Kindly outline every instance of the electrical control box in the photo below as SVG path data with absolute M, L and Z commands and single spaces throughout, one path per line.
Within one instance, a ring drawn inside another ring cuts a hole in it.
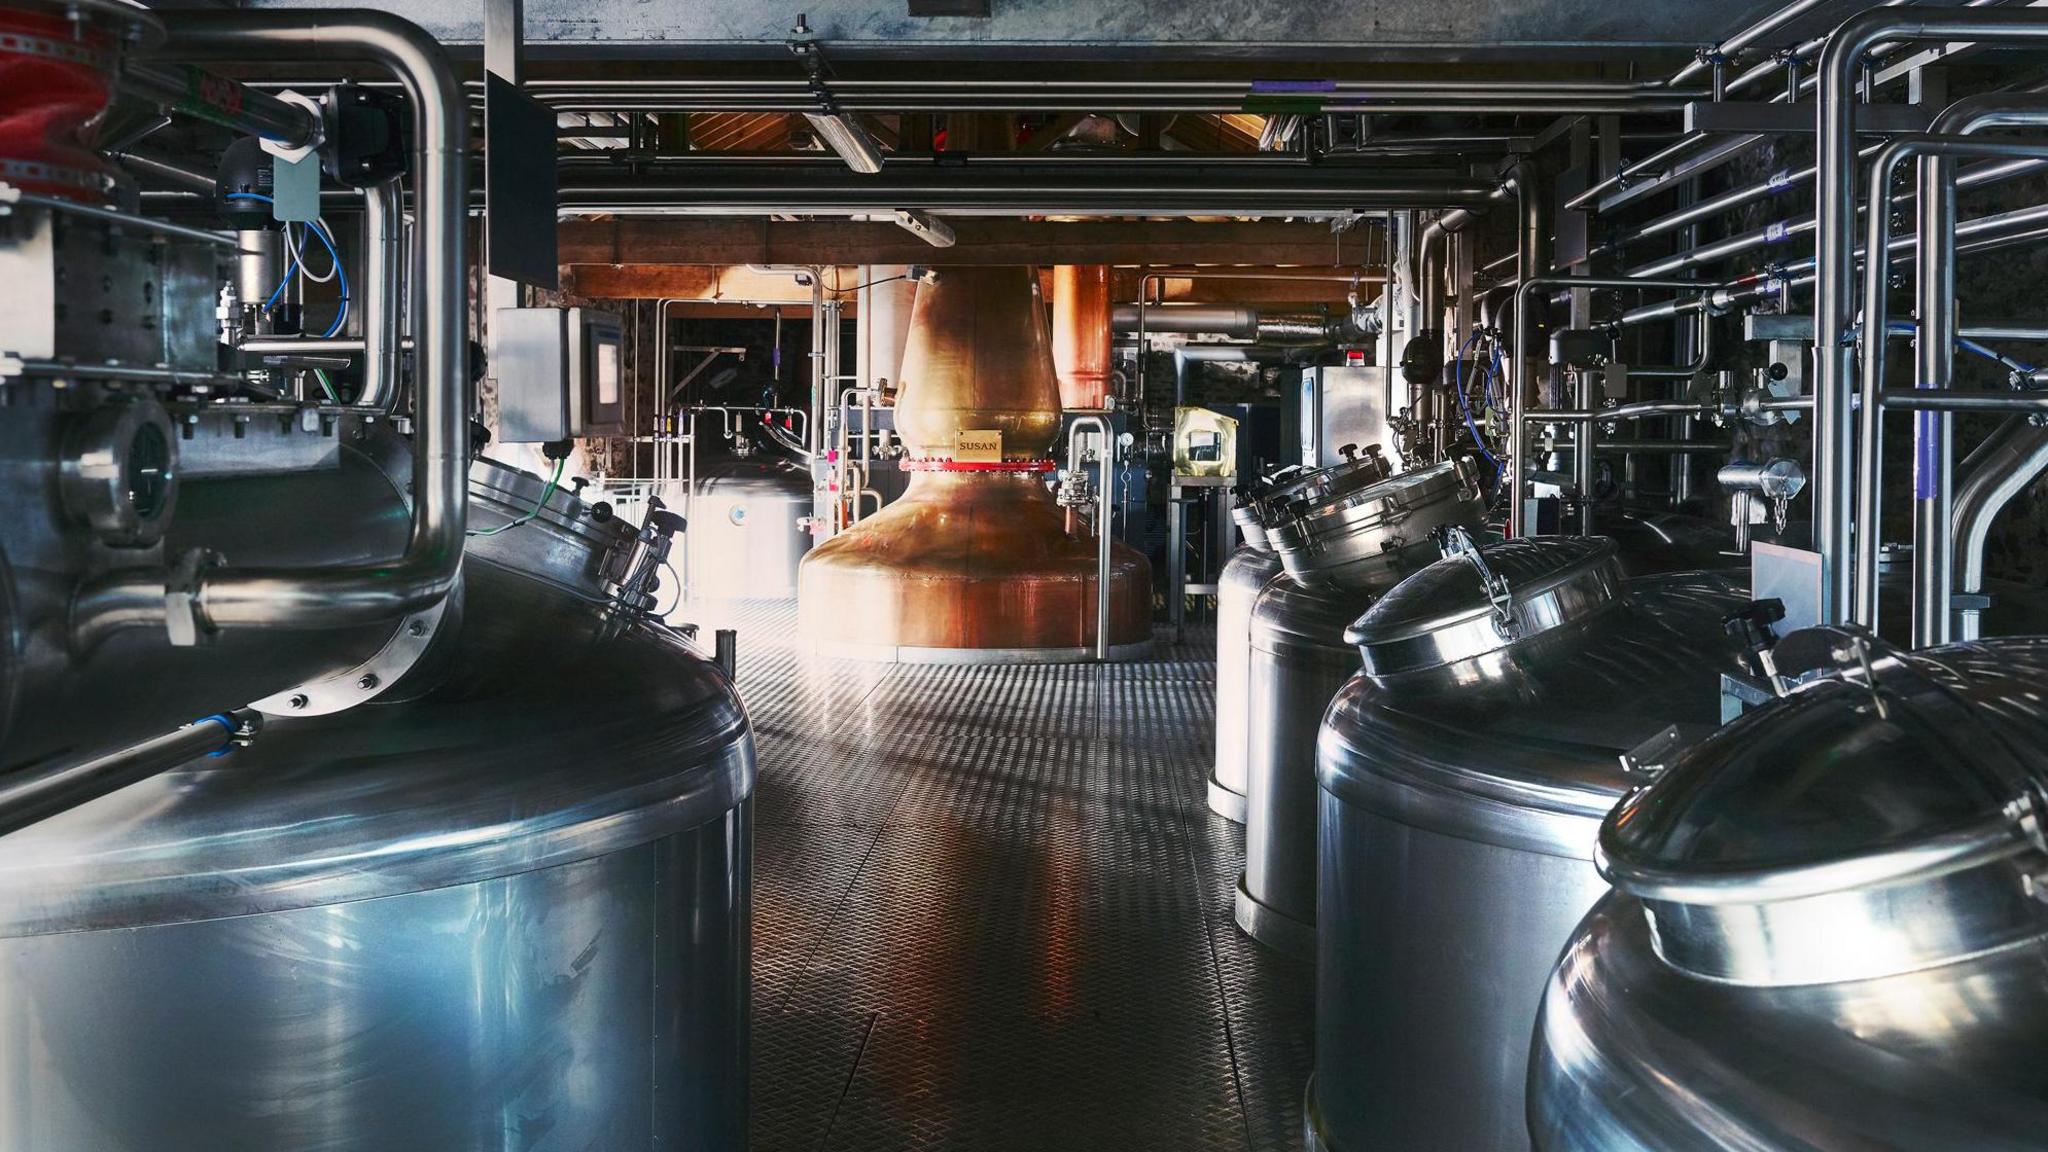
M 1393 439 L 1387 420 L 1392 411 L 1392 378 L 1386 369 L 1375 366 L 1326 366 L 1303 369 L 1300 388 L 1299 427 L 1300 462 L 1310 468 L 1328 467 L 1343 461 L 1342 448 L 1351 444 L 1362 450 L 1368 445 L 1379 445 L 1391 454 Z
M 509 443 L 542 443 L 569 439 L 626 434 L 623 326 L 617 315 L 583 308 L 506 308 L 494 312 L 491 361 L 499 398 L 499 441 Z

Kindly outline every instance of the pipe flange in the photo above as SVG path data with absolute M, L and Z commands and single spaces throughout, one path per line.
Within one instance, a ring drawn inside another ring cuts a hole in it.
M 77 417 L 65 433 L 59 468 L 59 489 L 66 514 L 91 529 L 102 543 L 123 548 L 150 547 L 161 539 L 176 503 L 178 445 L 167 413 L 152 399 L 132 399 L 99 406 Z
M 276 98 L 285 103 L 299 106 L 308 110 L 315 128 L 307 142 L 291 146 L 282 141 L 268 138 L 259 138 L 260 147 L 268 154 L 289 164 L 298 164 L 315 154 L 325 141 L 320 128 L 325 122 L 325 111 L 320 100 L 312 96 L 290 90 L 275 92 Z
M 184 552 L 166 574 L 164 600 L 164 620 L 168 642 L 175 647 L 194 647 L 212 641 L 216 631 L 206 618 L 202 601 L 203 586 L 207 574 L 225 562 L 219 553 L 204 548 L 195 548 Z
M 443 598 L 430 608 L 406 616 L 383 647 L 368 660 L 354 668 L 256 701 L 251 707 L 270 717 L 301 717 L 330 715 L 374 699 L 401 679 L 422 658 L 443 623 L 449 599 Z

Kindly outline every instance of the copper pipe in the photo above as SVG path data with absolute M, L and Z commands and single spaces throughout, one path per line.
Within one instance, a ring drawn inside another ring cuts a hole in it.
M 1054 267 L 1052 337 L 1054 361 L 1063 409 L 1103 409 L 1111 371 L 1112 327 L 1111 323 L 1112 267 L 1099 265 L 1062 265 Z

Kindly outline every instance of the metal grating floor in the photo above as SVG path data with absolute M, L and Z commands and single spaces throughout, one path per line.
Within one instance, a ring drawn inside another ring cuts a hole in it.
M 754 934 L 753 1147 L 760 1152 L 824 1149 L 1266 1149 L 1299 1147 L 1301 1093 L 1310 1068 L 1312 972 L 1241 937 L 1231 920 L 1231 891 L 1242 861 L 1241 829 L 1208 813 L 1203 796 L 1212 743 L 1213 639 L 1192 627 L 1178 646 L 1164 633 L 1151 661 L 1113 666 L 886 667 L 800 655 L 788 603 L 702 608 L 695 620 L 739 629 L 739 685 L 755 724 L 759 749 Z

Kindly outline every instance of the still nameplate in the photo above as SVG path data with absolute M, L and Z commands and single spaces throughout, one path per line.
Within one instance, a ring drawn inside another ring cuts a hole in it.
M 998 430 L 961 430 L 957 432 L 953 457 L 955 461 L 971 463 L 999 463 L 1003 458 L 1002 431 Z

